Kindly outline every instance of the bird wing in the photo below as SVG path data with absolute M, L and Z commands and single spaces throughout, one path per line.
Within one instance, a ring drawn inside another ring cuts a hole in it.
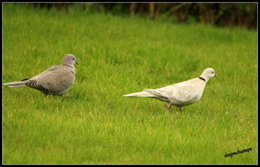
M 181 83 L 183 84 L 175 84 L 164 87 L 163 88 L 155 89 L 156 92 L 160 93 L 163 97 L 167 97 L 169 100 L 170 101 L 175 104 L 178 105 L 188 104 L 198 97 L 198 93 L 197 89 L 194 85 L 186 83 Z
M 41 85 L 35 80 L 29 80 L 25 85 L 32 88 L 36 89 L 44 93 L 44 94 L 48 94 L 49 92 L 49 90 L 45 88 Z
M 54 68 L 40 75 L 39 75 L 37 80 L 38 84 L 52 92 L 61 93 L 65 91 L 74 83 L 75 77 L 73 70 L 71 67 L 63 66 L 58 66 L 58 68 Z
M 29 79 L 33 80 L 36 80 L 40 77 L 49 73 L 50 72 L 52 72 L 60 68 L 60 65 L 55 65 L 48 68 L 48 69 L 35 76 Z
M 73 83 L 75 78 L 73 70 L 69 67 L 62 65 L 56 65 L 51 67 L 39 74 L 33 77 L 28 80 L 27 86 L 37 89 L 43 92 L 61 93 L 69 88 Z
M 170 101 L 169 98 L 155 89 L 144 89 L 144 92 L 146 92 L 150 94 L 150 97 L 160 99 L 160 100 L 169 102 Z M 148 95 L 147 97 L 149 97 Z

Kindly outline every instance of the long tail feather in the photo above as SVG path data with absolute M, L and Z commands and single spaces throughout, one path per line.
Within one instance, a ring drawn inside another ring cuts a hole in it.
M 23 87 L 27 85 L 25 85 L 27 81 L 28 80 L 24 81 L 17 81 L 13 82 L 5 83 L 3 85 L 11 87 Z
M 122 96 L 131 97 L 153 97 L 155 96 L 147 92 L 143 91 L 141 92 L 133 93 L 124 95 Z

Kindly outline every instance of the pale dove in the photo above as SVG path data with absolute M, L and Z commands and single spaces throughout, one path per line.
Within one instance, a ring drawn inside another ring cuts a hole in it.
M 74 64 L 78 64 L 76 60 L 74 55 L 70 54 L 66 54 L 63 58 L 63 61 L 61 65 L 55 65 L 49 68 L 43 72 L 31 78 L 27 79 L 23 79 L 22 81 L 18 81 L 14 82 L 4 83 L 4 85 L 11 87 L 23 87 L 25 86 L 30 87 L 36 89 L 40 91 L 46 95 L 61 95 L 65 92 L 71 87 L 74 82 L 75 78 L 75 71 Z
M 169 110 L 171 108 L 171 104 L 172 105 L 178 106 L 180 110 L 184 109 L 182 107 L 186 105 L 189 105 L 198 101 L 199 101 L 203 93 L 203 91 L 205 87 L 208 80 L 216 76 L 215 72 L 213 68 L 206 68 L 200 76 L 192 79 L 174 84 L 164 87 L 156 89 L 145 89 L 144 91 L 125 95 L 123 96 L 134 97 L 146 97 L 158 99 L 165 102 L 169 103 L 169 105 L 165 107 Z

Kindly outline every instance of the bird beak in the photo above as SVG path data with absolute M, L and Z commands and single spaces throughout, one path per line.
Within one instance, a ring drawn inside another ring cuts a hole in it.
M 215 74 L 215 77 L 217 77 L 217 74 Z
M 75 59 L 75 64 L 79 64 L 78 63 Z

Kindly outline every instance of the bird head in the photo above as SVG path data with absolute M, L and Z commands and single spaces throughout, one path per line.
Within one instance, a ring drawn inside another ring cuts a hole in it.
M 217 76 L 214 69 L 212 68 L 206 68 L 201 75 L 201 77 L 205 78 L 207 81 L 212 78 Z
M 71 54 L 66 54 L 65 56 L 64 54 L 63 61 L 63 65 L 73 66 L 74 64 L 78 64 L 78 62 L 76 60 L 75 56 Z

